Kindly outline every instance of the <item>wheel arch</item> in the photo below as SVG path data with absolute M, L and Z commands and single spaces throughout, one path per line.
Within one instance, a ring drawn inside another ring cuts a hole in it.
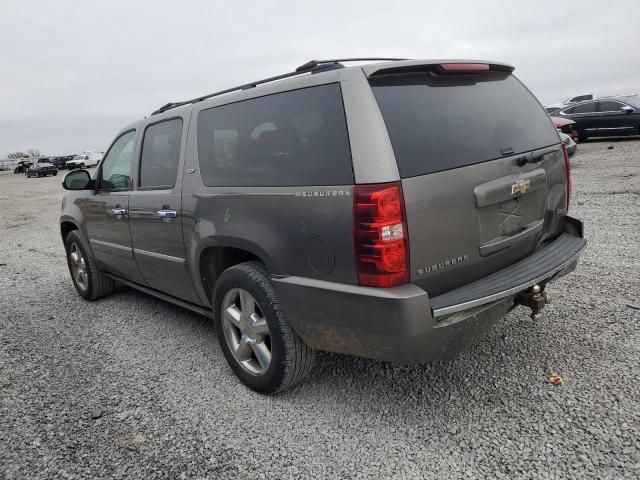
M 237 264 L 249 261 L 261 261 L 270 272 L 271 262 L 266 252 L 256 245 L 250 242 L 237 239 L 225 238 L 204 238 L 200 243 L 193 257 L 193 264 L 194 268 L 193 277 L 201 297 L 210 305 L 217 279 L 223 271 Z
M 79 226 L 73 221 L 69 219 L 62 219 L 60 223 L 60 231 L 63 243 L 66 242 L 66 238 L 70 232 L 76 230 L 80 230 Z

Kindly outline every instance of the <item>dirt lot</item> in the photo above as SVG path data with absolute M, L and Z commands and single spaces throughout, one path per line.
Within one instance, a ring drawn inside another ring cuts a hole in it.
M 28 180 L 20 175 L 0 175 L 0 478 L 387 478 L 640 478 L 640 140 L 586 142 L 573 160 L 574 188 L 571 213 L 585 221 L 589 246 L 576 272 L 549 287 L 556 301 L 536 323 L 518 308 L 476 345 L 453 363 L 406 367 L 330 354 L 321 354 L 309 380 L 297 388 L 272 398 L 256 395 L 239 384 L 224 361 L 210 322 L 202 317 L 128 289 L 95 303 L 84 302 L 75 292 L 69 278 L 57 224 L 62 194 L 61 176 Z M 562 375 L 565 384 L 554 387 L 545 380 L 552 372 Z

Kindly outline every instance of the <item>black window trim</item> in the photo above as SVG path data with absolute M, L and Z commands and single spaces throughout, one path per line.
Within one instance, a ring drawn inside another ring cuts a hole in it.
M 137 135 L 137 128 L 132 128 L 128 130 L 123 132 L 115 138 L 103 156 L 102 160 L 100 162 L 99 170 L 96 179 L 96 193 L 101 192 L 129 192 L 133 190 L 130 188 L 116 188 L 112 189 L 104 188 L 101 185 L 103 182 L 102 174 L 103 170 L 104 161 L 108 156 L 111 150 L 117 141 L 124 136 L 134 131 Z M 131 176 L 133 173 L 133 161 L 131 163 L 130 172 Z M 134 153 L 135 151 L 135 144 L 134 146 Z
M 177 183 L 177 179 L 180 173 L 180 169 L 179 169 L 181 157 L 183 156 L 182 148 L 184 137 L 184 133 L 185 125 L 189 126 L 183 115 L 177 115 L 170 117 L 161 119 L 146 125 L 142 133 L 139 154 L 137 158 L 137 163 L 135 187 L 135 191 L 146 191 L 163 190 L 170 191 L 174 189 Z M 142 157 L 143 153 L 145 136 L 148 128 L 157 124 L 169 121 L 175 120 L 179 118 L 182 122 L 182 127 L 180 135 L 180 149 L 178 159 L 178 167 L 176 173 L 176 178 L 172 186 L 167 186 L 163 185 L 159 186 L 153 186 L 143 187 L 140 185 L 141 181 L 141 177 Z

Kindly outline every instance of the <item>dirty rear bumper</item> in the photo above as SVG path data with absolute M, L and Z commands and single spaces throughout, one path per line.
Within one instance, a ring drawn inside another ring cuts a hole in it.
M 421 363 L 434 360 L 448 360 L 453 358 L 504 316 L 513 305 L 515 296 L 535 284 L 543 285 L 573 270 L 586 243 L 583 237 L 582 223 L 568 216 L 565 233 L 531 256 L 484 279 L 431 299 L 425 291 L 413 284 L 390 288 L 376 288 L 356 286 L 300 277 L 273 278 L 273 282 L 290 323 L 307 344 L 315 349 L 403 363 Z

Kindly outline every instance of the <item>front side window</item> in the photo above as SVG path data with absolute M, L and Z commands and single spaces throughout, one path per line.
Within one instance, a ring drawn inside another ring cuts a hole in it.
M 203 110 L 199 113 L 197 132 L 198 154 L 202 179 L 206 186 L 258 186 L 341 185 L 354 183 L 347 129 L 339 84 L 329 84 L 270 95 Z
M 118 138 L 113 144 L 102 164 L 101 172 L 99 182 L 99 188 L 103 190 L 128 190 L 131 186 L 131 172 L 135 147 L 136 131 L 129 131 Z
M 176 181 L 182 136 L 183 122 L 181 118 L 176 118 L 151 125 L 146 129 L 143 140 L 140 164 L 140 171 L 139 186 L 143 188 L 173 188 Z
M 621 103 L 616 101 L 601 101 L 600 104 L 600 111 L 603 112 L 612 112 L 621 113 L 621 108 L 625 105 Z

